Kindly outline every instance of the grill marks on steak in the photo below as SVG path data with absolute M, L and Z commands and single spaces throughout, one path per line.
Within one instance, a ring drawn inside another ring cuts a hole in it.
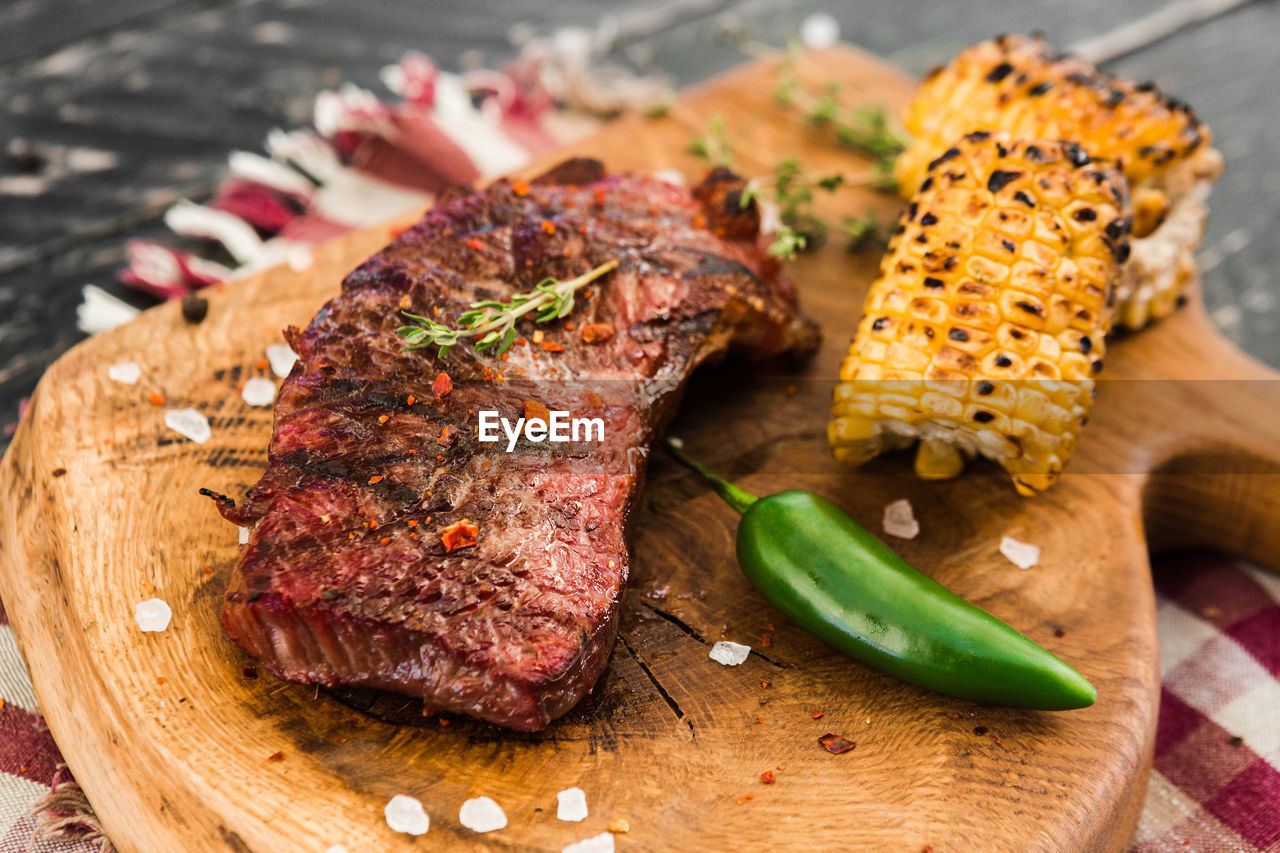
M 693 367 L 732 344 L 758 356 L 813 348 L 815 328 L 796 314 L 793 290 L 761 248 L 756 211 L 737 202 L 742 182 L 720 169 L 693 191 L 640 176 L 606 176 L 595 161 L 572 160 L 525 188 L 501 180 L 484 191 L 444 198 L 422 221 L 346 277 L 340 294 L 320 311 L 306 330 L 286 332 L 300 359 L 279 393 L 268 470 L 239 506 L 218 503 L 224 517 L 251 528 L 221 614 L 227 633 L 280 677 L 294 681 L 379 688 L 422 697 L 428 707 L 465 713 L 517 729 L 538 730 L 579 702 L 603 671 L 617 631 L 617 613 L 628 569 L 625 526 L 651 440 Z M 506 299 L 548 277 L 571 278 L 614 257 L 619 269 L 580 292 L 571 317 L 536 327 L 565 350 L 553 353 L 531 343 L 513 348 L 505 360 L 461 343 L 440 360 L 434 350 L 404 351 L 396 334 L 403 309 L 451 323 L 477 299 Z M 515 421 L 528 401 L 605 421 L 605 442 L 586 445 L 521 444 L 515 453 L 477 439 L 477 411 L 493 408 Z M 440 531 L 465 518 L 479 526 L 477 544 L 448 552 Z M 606 323 L 616 331 L 608 340 L 586 345 L 579 334 L 586 323 Z M 453 391 L 441 399 L 430 388 L 440 370 L 452 377 Z M 451 442 L 437 439 L 448 426 L 457 428 Z

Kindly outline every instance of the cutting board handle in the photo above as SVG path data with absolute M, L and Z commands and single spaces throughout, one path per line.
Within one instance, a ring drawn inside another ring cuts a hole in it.
M 1122 379 L 1119 386 L 1104 390 L 1144 399 L 1146 406 L 1125 406 L 1127 413 L 1141 412 L 1131 447 L 1138 448 L 1146 474 L 1141 501 L 1150 550 L 1184 547 L 1209 547 L 1230 552 L 1274 570 L 1280 566 L 1280 373 L 1246 355 L 1215 329 L 1199 306 L 1191 306 L 1124 344 L 1142 349 L 1140 361 L 1155 379 Z

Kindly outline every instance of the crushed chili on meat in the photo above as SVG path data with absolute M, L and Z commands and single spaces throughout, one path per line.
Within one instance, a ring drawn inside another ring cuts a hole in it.
M 540 420 L 548 424 L 550 423 L 550 411 L 547 406 L 537 401 L 531 400 L 524 400 L 524 414 L 527 421 Z
M 614 327 L 606 323 L 590 323 L 583 326 L 580 333 L 583 341 L 588 344 L 592 344 L 605 341 L 612 337 L 615 333 Z
M 448 526 L 441 532 L 441 540 L 448 552 L 476 545 L 479 530 L 477 525 L 469 520 L 464 519 Z

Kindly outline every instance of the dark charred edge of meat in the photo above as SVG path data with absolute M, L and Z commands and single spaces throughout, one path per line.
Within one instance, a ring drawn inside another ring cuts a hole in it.
M 330 688 L 344 685 L 388 691 L 423 698 L 432 710 L 465 714 L 520 731 L 540 731 L 571 709 L 605 669 L 618 632 L 620 598 L 610 614 L 582 644 L 582 653 L 553 676 L 537 682 L 497 678 L 491 670 L 473 667 L 415 632 L 389 630 L 345 616 L 319 604 L 304 608 L 292 605 L 276 594 L 250 595 L 230 593 L 220 616 L 225 630 L 249 653 L 280 679 L 305 684 L 318 684 Z M 384 674 L 401 672 L 406 661 L 418 662 L 413 678 L 401 680 Z M 461 684 L 471 685 L 471 690 L 457 690 Z
M 742 193 L 746 187 L 746 181 L 724 166 L 715 166 L 701 183 L 692 188 L 693 195 L 701 203 L 711 230 L 726 238 L 740 240 L 751 240 L 756 238 L 760 231 L 760 214 L 758 206 L 754 199 L 744 206 L 742 202 Z
M 531 183 L 542 185 L 586 185 L 603 179 L 606 175 L 604 164 L 595 158 L 576 157 L 565 161 L 549 169 L 532 180 Z

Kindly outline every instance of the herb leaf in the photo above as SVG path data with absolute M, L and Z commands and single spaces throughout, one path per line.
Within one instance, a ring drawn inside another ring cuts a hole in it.
M 500 355 L 512 347 L 517 337 L 517 324 L 527 314 L 534 313 L 533 322 L 543 323 L 568 316 L 575 308 L 575 292 L 618 267 L 619 261 L 614 258 L 573 279 L 561 281 L 551 278 L 542 280 L 529 292 L 514 295 L 508 302 L 489 300 L 475 302 L 458 318 L 459 328 L 453 328 L 426 317 L 402 311 L 402 315 L 414 323 L 397 328 L 395 333 L 404 340 L 404 350 L 414 350 L 437 346 L 440 358 L 463 338 L 477 338 L 473 348 L 478 352 L 493 351 Z

